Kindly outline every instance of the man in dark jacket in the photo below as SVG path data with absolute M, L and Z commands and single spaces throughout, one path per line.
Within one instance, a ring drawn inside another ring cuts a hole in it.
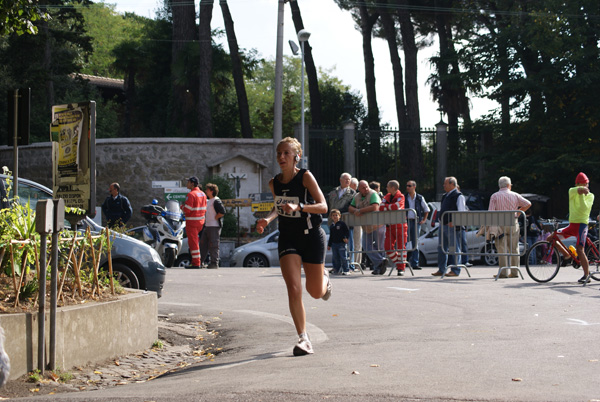
M 439 233 L 438 256 L 438 271 L 431 274 L 434 276 L 444 276 L 455 277 L 460 275 L 461 269 L 456 263 L 456 256 L 453 252 L 448 255 L 448 250 L 453 249 L 456 245 L 456 252 L 460 253 L 460 249 L 459 244 L 455 244 L 456 237 L 454 231 L 454 226 L 452 220 L 452 214 L 447 214 L 442 216 L 445 211 L 466 211 L 465 198 L 457 189 L 458 183 L 456 177 L 446 177 L 444 182 L 443 187 L 446 192 L 442 197 L 440 210 L 438 212 L 437 217 L 440 221 Z M 452 266 L 452 271 L 446 274 L 447 266 Z
M 120 194 L 120 187 L 118 183 L 115 182 L 109 185 L 109 192 L 110 194 L 106 199 L 102 205 L 102 210 L 105 216 L 108 228 L 113 228 L 123 226 L 128 222 L 132 215 L 132 208 L 128 198 Z

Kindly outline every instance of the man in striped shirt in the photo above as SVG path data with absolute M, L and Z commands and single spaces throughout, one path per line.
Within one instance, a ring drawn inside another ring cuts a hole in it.
M 491 196 L 489 207 L 489 211 L 511 211 L 516 210 L 525 211 L 530 208 L 531 202 L 516 192 L 511 191 L 512 185 L 511 180 L 508 176 L 503 176 L 498 179 L 499 191 Z M 507 256 L 499 256 L 499 266 L 504 267 L 508 266 L 515 267 L 519 267 L 519 250 L 518 246 L 519 234 L 519 226 L 516 216 L 515 221 L 513 226 L 506 226 L 502 227 L 502 238 L 498 237 L 495 241 L 496 250 L 500 254 L 515 254 L 510 257 L 510 265 L 508 264 L 509 260 Z M 513 277 L 518 277 L 518 270 L 513 268 L 502 271 L 500 278 Z

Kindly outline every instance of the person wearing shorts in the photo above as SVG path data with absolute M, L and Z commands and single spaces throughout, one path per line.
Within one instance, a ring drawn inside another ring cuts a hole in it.
M 298 341 L 293 350 L 295 357 L 313 353 L 313 349 L 306 330 L 306 315 L 302 297 L 302 288 L 301 271 L 303 267 L 306 279 L 306 289 L 313 298 L 327 300 L 331 295 L 331 285 L 328 274 L 325 269 L 326 235 L 321 226 L 321 214 L 327 213 L 327 206 L 325 198 L 316 180 L 310 171 L 296 167 L 302 155 L 301 145 L 295 138 L 285 137 L 277 146 L 277 161 L 282 172 L 270 180 L 269 185 L 274 197 L 274 207 L 267 217 L 258 221 L 256 227 L 258 233 L 263 233 L 265 227 L 278 216 L 279 222 L 279 236 L 278 247 L 281 270 L 287 289 L 290 312 L 299 337 Z
M 584 250 L 588 231 L 589 217 L 595 196 L 589 190 L 589 178 L 581 171 L 576 178 L 576 186 L 569 189 L 569 226 L 557 231 L 561 240 L 567 237 L 576 237 L 576 250 L 580 260 L 584 275 L 577 281 L 580 283 L 586 283 L 589 279 L 589 263 Z

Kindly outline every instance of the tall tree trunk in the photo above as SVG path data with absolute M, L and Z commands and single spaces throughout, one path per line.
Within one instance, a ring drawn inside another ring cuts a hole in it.
M 400 24 L 400 29 L 405 58 L 405 79 L 406 107 L 407 127 L 410 133 L 409 146 L 409 151 L 407 157 L 407 170 L 410 177 L 421 179 L 424 171 L 424 166 L 421 142 L 421 129 L 418 95 L 418 82 L 417 75 L 418 65 L 417 56 L 418 50 L 416 45 L 414 29 L 408 9 L 406 7 L 408 4 L 406 0 L 397 0 L 396 3 L 400 6 L 397 13 Z
M 304 58 L 309 88 L 310 98 L 311 122 L 312 127 L 321 127 L 322 123 L 322 109 L 321 98 L 319 89 L 317 72 L 312 54 L 312 48 L 307 40 L 304 46 Z M 299 6 L 296 0 L 292 0 L 290 3 L 294 25 L 297 33 L 304 28 Z
M 378 10 L 380 14 L 385 38 L 387 42 L 390 55 L 390 59 L 392 64 L 394 93 L 395 97 L 396 111 L 398 122 L 398 129 L 402 131 L 407 130 L 406 106 L 404 94 L 404 87 L 403 70 L 398 50 L 398 45 L 396 33 L 395 23 L 392 16 L 387 8 L 378 6 Z M 377 3 L 381 5 L 386 3 Z
M 47 75 L 46 78 L 46 94 L 47 110 L 50 110 L 54 103 L 54 83 L 52 75 L 52 59 L 51 40 L 50 33 L 47 20 L 43 20 L 41 26 L 42 24 L 42 31 L 45 42 L 44 45 L 44 51 L 43 68 Z
M 438 65 L 438 71 L 441 89 L 441 93 L 439 101 L 442 111 L 446 113 L 448 117 L 448 171 L 452 172 L 455 167 L 454 163 L 455 159 L 458 154 L 458 113 L 456 109 L 452 107 L 453 97 L 449 75 L 450 63 L 451 31 L 448 29 L 445 15 L 440 12 L 435 15 L 436 28 L 438 35 L 440 51 L 440 61 Z M 441 8 L 441 0 L 436 0 L 435 3 L 436 8 Z
M 172 94 L 169 109 L 169 117 L 172 127 L 178 135 L 186 136 L 195 130 L 196 110 L 197 89 L 199 84 L 195 78 L 196 74 L 185 74 L 188 72 L 174 66 L 187 64 L 188 52 L 196 38 L 195 7 L 194 3 L 186 0 L 172 0 L 173 35 L 172 48 L 172 65 L 171 72 Z
M 136 100 L 136 89 L 135 85 L 136 75 L 137 69 L 132 62 L 127 68 L 124 78 L 125 92 L 125 112 L 123 129 L 123 133 L 124 137 L 131 137 L 133 116 Z
M 402 42 L 405 58 L 405 82 L 406 104 L 406 109 L 407 127 L 411 129 L 416 129 L 420 128 L 420 117 L 418 95 L 418 83 L 417 74 L 418 66 L 417 55 L 418 51 L 416 46 L 414 28 L 408 11 L 404 10 L 399 10 L 398 15 L 400 22 L 400 30 L 402 38 Z M 403 0 L 399 3 L 405 3 Z
M 253 138 L 250 121 L 250 117 L 248 101 L 244 81 L 241 58 L 240 58 L 238 45 L 234 29 L 234 23 L 226 0 L 220 0 L 220 4 L 223 16 L 233 69 L 233 74 L 237 97 L 240 117 L 241 130 L 243 138 Z
M 212 126 L 211 103 L 211 88 L 210 84 L 212 72 L 212 53 L 211 30 L 211 23 L 214 0 L 200 0 L 199 44 L 200 50 L 199 77 L 198 120 L 199 125 L 198 130 L 199 137 L 215 137 Z
M 360 25 L 362 37 L 363 49 L 363 55 L 365 67 L 365 80 L 367 99 L 367 105 L 368 111 L 367 124 L 369 129 L 375 130 L 380 128 L 380 119 L 376 93 L 376 83 L 374 61 L 372 46 L 372 29 L 379 16 L 378 12 L 370 16 L 367 6 L 363 2 L 359 4 Z
M 510 81 L 509 56 L 507 51 L 508 47 L 507 41 L 500 34 L 498 43 L 499 61 L 499 74 L 503 89 L 500 99 L 501 111 L 501 128 L 503 135 L 509 135 L 510 117 L 510 96 L 508 88 Z

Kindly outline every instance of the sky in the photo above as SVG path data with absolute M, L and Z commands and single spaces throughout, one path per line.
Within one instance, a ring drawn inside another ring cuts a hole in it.
M 339 78 L 352 89 L 361 93 L 366 107 L 366 94 L 364 76 L 364 64 L 362 50 L 362 39 L 349 12 L 341 10 L 333 0 L 300 0 L 299 4 L 305 29 L 311 33 L 309 41 L 316 65 L 327 70 L 333 69 L 332 75 Z M 261 57 L 268 59 L 274 59 L 276 51 L 278 6 L 278 0 L 227 0 L 233 20 L 239 48 L 256 49 Z M 391 127 L 397 127 L 392 70 L 387 43 L 382 39 L 373 39 L 372 44 L 374 54 L 377 98 L 383 123 L 389 123 Z M 432 48 L 425 49 L 419 52 L 418 77 L 421 127 L 430 128 L 440 121 L 440 114 L 437 110 L 438 105 L 431 100 L 430 90 L 426 84 L 430 71 L 428 59 L 439 50 L 434 43 Z M 106 3 L 115 4 L 118 12 L 133 12 L 141 16 L 154 18 L 155 12 L 162 4 L 160 0 L 106 0 Z M 286 2 L 284 16 L 284 55 L 293 56 L 287 40 L 292 40 L 298 43 L 291 15 L 290 6 Z M 471 117 L 474 119 L 497 107 L 496 103 L 486 99 L 472 98 Z M 211 29 L 224 28 L 219 2 L 215 0 L 213 10 Z M 198 0 L 194 0 L 198 11 Z M 223 47 L 228 50 L 226 43 Z

